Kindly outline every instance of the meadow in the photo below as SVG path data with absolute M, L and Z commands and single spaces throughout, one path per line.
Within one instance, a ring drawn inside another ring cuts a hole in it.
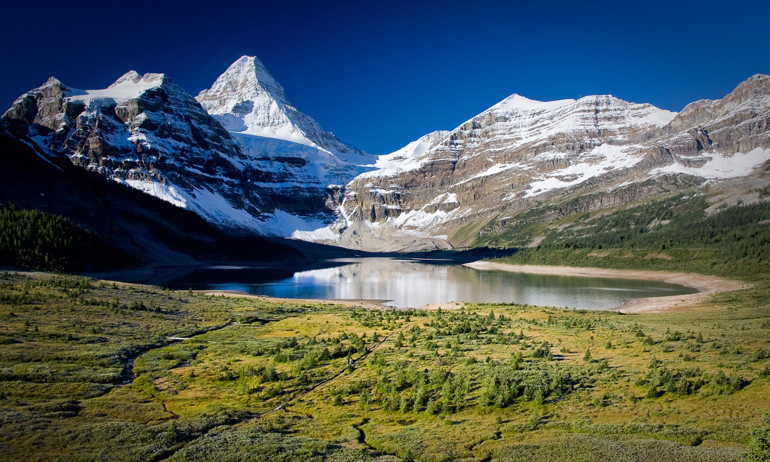
M 3 273 L 0 281 L 0 453 L 5 460 L 266 460 L 342 461 L 543 460 L 738 461 L 755 438 L 770 400 L 770 297 L 764 285 L 716 296 L 700 309 L 660 314 L 626 314 L 509 304 L 454 304 L 444 310 L 370 310 L 352 303 L 229 297 L 41 273 Z

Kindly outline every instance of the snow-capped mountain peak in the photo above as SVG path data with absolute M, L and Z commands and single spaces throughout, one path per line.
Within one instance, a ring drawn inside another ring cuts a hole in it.
M 211 88 L 200 92 L 197 99 L 210 114 L 218 116 L 229 114 L 244 116 L 250 113 L 254 114 L 254 107 L 249 108 L 248 102 L 274 104 L 279 107 L 290 105 L 283 88 L 273 77 L 257 57 L 243 56 L 233 63 L 214 83 Z
M 135 84 L 142 79 L 142 75 L 135 71 L 131 70 L 122 76 L 107 88 L 113 88 L 125 83 L 130 82 Z
M 511 113 L 520 112 L 537 112 L 559 108 L 575 102 L 573 99 L 560 100 L 547 102 L 536 101 L 515 93 L 489 109 L 490 111 L 497 112 Z
M 213 116 L 230 132 L 240 134 L 287 141 L 317 148 L 332 154 L 344 162 L 356 165 L 369 165 L 374 163 L 376 157 L 368 155 L 356 148 L 339 140 L 334 134 L 323 129 L 314 119 L 299 111 L 290 104 L 281 85 L 275 80 L 257 57 L 243 56 L 236 61 L 218 78 L 210 89 L 201 91 L 196 98 L 207 111 Z
M 216 80 L 211 88 L 201 91 L 196 98 L 207 111 L 218 119 L 228 131 L 285 140 L 307 145 L 317 144 L 307 136 L 300 124 L 300 115 L 309 118 L 291 106 L 282 86 L 274 79 L 257 57 L 243 56 L 236 61 Z

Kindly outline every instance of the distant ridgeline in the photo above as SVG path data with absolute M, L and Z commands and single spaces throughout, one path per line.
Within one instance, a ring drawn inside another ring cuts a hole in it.
M 62 272 L 76 272 L 86 270 L 116 269 L 137 266 L 140 261 L 116 248 L 100 237 L 82 228 L 66 218 L 56 215 L 35 210 L 20 210 L 11 204 L 0 209 L 0 266 L 17 269 Z

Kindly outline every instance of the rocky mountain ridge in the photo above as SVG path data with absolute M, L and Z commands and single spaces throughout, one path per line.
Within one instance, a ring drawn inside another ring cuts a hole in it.
M 3 116 L 3 121 L 50 154 L 66 154 L 74 164 L 193 211 L 212 223 L 231 231 L 288 237 L 293 234 L 322 229 L 337 218 L 333 196 L 342 185 L 367 168 L 358 164 L 374 163 L 374 157 L 343 143 L 311 119 L 290 106 L 281 87 L 255 58 L 245 57 L 238 60 L 211 88 L 198 96 L 212 110 L 211 115 L 189 94 L 163 74 L 140 74 L 130 71 L 104 90 L 76 90 L 52 78 L 43 85 L 21 96 Z M 244 133 L 229 133 L 220 121 L 232 129 L 239 113 L 248 126 Z M 262 108 L 249 115 L 239 112 L 245 106 Z M 263 108 L 272 108 L 274 113 L 263 115 Z
M 433 132 L 391 154 L 375 157 L 344 143 L 290 104 L 284 90 L 256 57 L 244 56 L 231 65 L 212 85 L 194 98 L 162 74 L 127 73 L 104 90 L 75 90 L 54 79 L 18 98 L 1 122 L 44 155 L 65 154 L 72 163 L 195 212 L 208 221 L 232 232 L 292 237 L 363 250 L 420 250 L 472 245 L 480 236 L 531 220 L 551 221 L 575 212 L 610 208 L 711 183 L 716 185 L 764 175 L 770 155 L 770 94 L 767 75 L 754 75 L 721 100 L 694 102 L 678 114 L 606 95 L 548 102 L 534 101 L 515 94 L 450 131 Z
M 380 170 L 360 175 L 347 186 L 344 207 L 347 216 L 366 221 L 367 226 L 355 225 L 357 243 L 366 242 L 369 248 L 390 249 L 390 236 L 405 235 L 425 238 L 424 247 L 431 248 L 438 236 L 457 246 L 471 244 L 481 234 L 527 220 L 551 221 L 572 213 L 613 207 L 713 182 L 763 174 L 770 160 L 770 121 L 769 77 L 758 74 L 744 82 L 722 100 L 691 103 L 679 115 L 644 104 L 629 103 L 608 95 L 539 103 L 515 94 L 459 126 L 415 158 L 408 158 Z M 543 216 L 522 218 L 526 212 L 548 205 L 549 212 Z M 375 230 L 363 239 L 361 229 Z

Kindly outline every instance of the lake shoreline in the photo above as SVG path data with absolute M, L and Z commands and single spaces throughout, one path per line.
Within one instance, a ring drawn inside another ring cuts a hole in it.
M 699 308 L 714 294 L 750 288 L 751 284 L 715 276 L 702 275 L 693 273 L 674 273 L 659 271 L 627 270 L 536 265 L 518 265 L 498 263 L 486 261 L 475 261 L 463 265 L 478 270 L 493 270 L 522 273 L 563 276 L 594 277 L 653 280 L 690 287 L 700 291 L 695 294 L 631 299 L 623 305 L 607 311 L 617 311 L 625 314 L 648 313 L 661 313 Z
M 194 293 L 210 296 L 221 296 L 237 298 L 259 299 L 271 302 L 282 302 L 289 301 L 307 303 L 341 305 L 351 308 L 360 307 L 366 309 L 397 309 L 393 307 L 386 305 L 390 300 L 380 299 L 317 299 L 295 298 L 278 298 L 265 295 L 253 294 L 238 290 L 205 289 L 191 291 Z

